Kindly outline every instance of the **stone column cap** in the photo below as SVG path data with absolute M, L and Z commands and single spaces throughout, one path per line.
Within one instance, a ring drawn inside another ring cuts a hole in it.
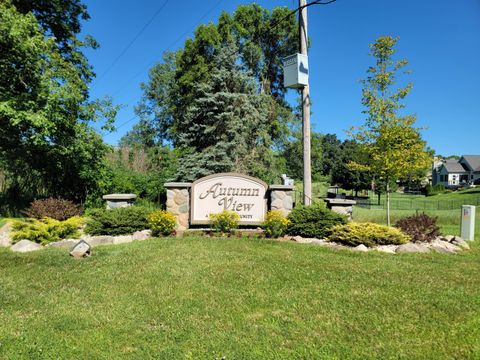
M 324 199 L 324 201 L 330 203 L 328 204 L 337 205 L 344 205 L 346 206 L 351 205 L 355 205 L 357 202 L 355 200 L 343 199 L 332 198 L 330 199 Z
M 169 182 L 164 184 L 165 188 L 190 188 L 192 184 L 193 183 L 185 182 Z
M 105 200 L 131 200 L 136 199 L 137 195 L 133 194 L 108 194 L 101 197 Z
M 269 190 L 276 190 L 287 191 L 294 190 L 294 186 L 292 185 L 269 185 Z

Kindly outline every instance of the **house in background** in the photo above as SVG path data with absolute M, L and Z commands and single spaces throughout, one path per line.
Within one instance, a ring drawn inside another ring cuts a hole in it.
M 434 162 L 432 174 L 432 185 L 442 184 L 446 187 L 455 187 L 474 184 L 480 184 L 480 155 L 464 155 L 460 159 L 442 160 Z

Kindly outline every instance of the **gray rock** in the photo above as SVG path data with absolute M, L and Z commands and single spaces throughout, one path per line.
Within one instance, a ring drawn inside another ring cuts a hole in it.
M 91 252 L 90 251 L 91 247 L 90 246 L 86 241 L 82 240 L 80 240 L 72 249 L 69 254 L 75 258 L 81 258 L 83 257 L 90 256 Z
M 11 239 L 10 235 L 11 229 L 11 223 L 9 222 L 7 222 L 4 226 L 0 228 L 0 247 L 9 247 L 11 244 Z
M 151 230 L 141 230 L 143 231 L 138 231 L 133 234 L 132 237 L 134 241 L 142 241 L 151 238 Z
M 113 244 L 120 244 L 129 243 L 133 241 L 133 236 L 131 235 L 118 235 L 120 236 L 115 236 L 114 239 Z
M 461 251 L 461 248 L 447 241 L 436 239 L 430 243 L 429 247 L 437 252 L 444 253 L 456 253 L 457 251 Z
M 445 235 L 447 236 L 443 236 L 437 237 L 438 240 L 442 240 L 445 241 L 450 242 L 455 239 L 455 236 L 449 235 Z
M 314 238 L 316 239 L 312 239 L 311 243 L 316 245 L 325 246 L 327 243 L 327 241 L 323 239 L 318 239 Z
M 426 245 L 421 243 L 411 243 L 411 242 L 399 246 L 396 250 L 396 253 L 426 253 L 430 252 L 430 248 Z
M 398 247 L 398 245 L 382 245 L 378 246 L 374 249 L 380 252 L 395 254 Z
M 20 241 L 13 245 L 10 249 L 15 252 L 22 252 L 20 253 L 35 251 L 42 249 L 42 245 L 39 244 L 28 240 L 20 240 Z
M 48 247 L 61 248 L 70 248 L 80 241 L 77 239 L 65 239 L 60 241 L 54 242 L 47 244 Z
M 460 237 L 456 237 L 451 241 L 451 245 L 452 244 L 461 248 L 465 250 L 469 250 L 470 248 L 469 244 L 464 240 Z
M 365 252 L 366 252 L 370 251 L 369 250 L 364 244 L 361 244 L 351 249 L 354 251 Z
M 88 236 L 84 237 L 84 240 L 93 247 L 99 245 L 115 244 L 114 243 L 114 238 L 113 236 L 109 236 L 101 235 L 99 236 Z

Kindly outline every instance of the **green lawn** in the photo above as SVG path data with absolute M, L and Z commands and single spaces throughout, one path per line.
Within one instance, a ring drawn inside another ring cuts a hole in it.
M 396 358 L 424 358 L 437 359 L 478 357 L 480 349 L 480 245 L 472 242 L 472 250 L 459 255 L 358 253 L 332 250 L 310 245 L 251 239 L 184 238 L 180 239 L 159 239 L 123 245 L 96 247 L 91 258 L 80 260 L 71 259 L 65 250 L 50 249 L 28 254 L 17 254 L 0 249 L 0 359 L 80 358 L 84 359 L 141 358 L 178 359 L 227 359 Z
M 0 228 L 5 224 L 6 220 L 5 218 L 0 217 Z

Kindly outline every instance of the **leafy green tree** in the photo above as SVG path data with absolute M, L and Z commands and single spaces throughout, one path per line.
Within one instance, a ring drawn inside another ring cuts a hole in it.
M 355 191 L 355 196 L 358 196 L 358 191 L 368 189 L 371 187 L 372 177 L 369 172 L 351 168 L 349 164 L 353 162 L 358 163 L 369 163 L 368 154 L 363 150 L 362 146 L 353 140 L 345 140 L 340 147 L 340 155 L 335 162 L 332 169 L 332 183 L 340 185 L 343 189 Z
M 28 190 L 30 196 L 47 195 L 59 195 L 82 201 L 90 193 L 94 191 L 97 174 L 103 163 L 103 155 L 107 149 L 98 135 L 92 130 L 89 123 L 100 118 L 112 121 L 117 111 L 108 99 L 89 101 L 87 75 L 77 61 L 69 61 L 74 54 L 66 55 L 61 51 L 54 38 L 50 37 L 39 24 L 32 13 L 22 14 L 7 0 L 0 2 L 0 159 L 10 180 L 10 187 L 17 198 L 20 191 Z
M 386 183 L 387 208 L 387 223 L 390 227 L 390 187 L 396 180 L 404 178 L 418 169 L 428 168 L 430 164 L 430 158 L 425 149 L 427 144 L 422 139 L 418 128 L 414 127 L 416 120 L 414 115 L 400 115 L 398 111 L 405 107 L 402 102 L 412 88 L 412 83 L 408 84 L 404 87 L 395 87 L 397 73 L 409 63 L 405 60 L 393 60 L 397 39 L 390 36 L 384 36 L 376 39 L 375 43 L 370 45 L 371 55 L 376 59 L 376 64 L 368 69 L 368 77 L 363 81 L 362 104 L 367 108 L 364 112 L 367 116 L 364 126 L 352 132 L 352 136 L 363 145 L 368 157 L 368 163 L 352 162 L 352 167 L 361 170 L 368 170 L 379 180 Z
M 296 131 L 292 139 L 284 144 L 283 151 L 283 156 L 288 166 L 287 174 L 294 179 L 301 180 L 303 179 L 303 153 L 302 132 Z M 322 145 L 323 135 L 312 131 L 311 136 L 311 153 L 312 175 L 312 179 L 317 182 L 323 174 L 322 157 L 323 150 Z

